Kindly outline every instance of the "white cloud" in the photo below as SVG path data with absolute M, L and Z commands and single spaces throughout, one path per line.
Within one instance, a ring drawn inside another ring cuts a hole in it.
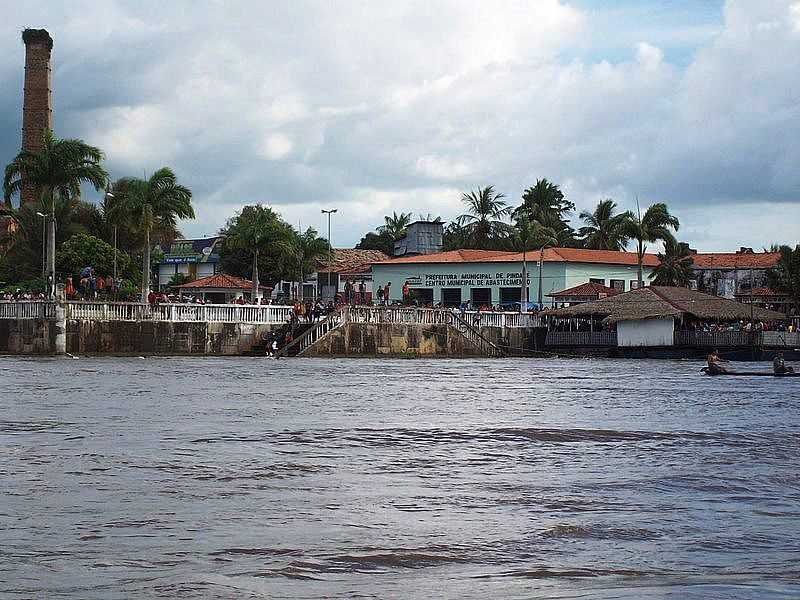
M 130 175 L 168 163 L 195 192 L 199 218 L 185 230 L 204 234 L 247 202 L 272 203 L 289 218 L 317 224 L 319 207 L 341 206 L 337 240 L 354 242 L 392 210 L 435 213 L 449 219 L 461 213 L 460 191 L 491 183 L 512 202 L 540 176 L 561 183 L 579 208 L 589 208 L 600 198 L 611 196 L 627 209 L 638 194 L 644 202 L 665 201 L 693 224 L 682 231 L 716 247 L 735 247 L 750 214 L 733 210 L 724 225 L 715 223 L 720 205 L 794 207 L 800 183 L 795 166 L 800 156 L 800 103 L 795 82 L 800 66 L 800 3 L 729 1 L 719 24 L 697 23 L 689 13 L 678 27 L 632 26 L 642 19 L 624 20 L 623 9 L 582 11 L 566 0 L 487 2 L 448 0 L 356 4 L 297 1 L 289 4 L 107 2 L 98 8 L 86 0 L 66 8 L 31 0 L 17 18 L 0 25 L 0 74 L 6 89 L 21 89 L 20 27 L 31 24 L 48 26 L 55 39 L 54 101 L 58 133 L 85 138 L 105 149 L 115 176 Z M 6 118 L 6 154 L 18 147 L 19 124 Z M 685 62 L 672 60 L 676 45 L 684 44 Z M 17 110 L 18 98 L 8 98 L 6 114 Z M 764 245 L 778 228 L 763 227 Z
M 289 137 L 280 133 L 275 133 L 267 135 L 260 148 L 260 155 L 269 160 L 280 160 L 286 157 L 292 151 L 293 143 Z

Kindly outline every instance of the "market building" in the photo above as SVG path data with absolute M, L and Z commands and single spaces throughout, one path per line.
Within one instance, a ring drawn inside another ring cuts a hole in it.
M 523 253 L 488 250 L 461 249 L 452 251 L 376 261 L 372 263 L 373 289 L 384 288 L 390 283 L 390 301 L 402 300 L 402 287 L 407 283 L 412 296 L 424 305 L 458 306 L 468 300 L 475 306 L 520 303 L 522 296 Z M 541 279 L 539 266 L 540 250 L 526 252 L 528 297 L 531 302 L 537 302 L 539 297 L 539 279 L 542 283 L 542 305 L 554 305 L 554 299 L 549 294 L 588 282 L 595 283 L 622 292 L 637 287 L 637 257 L 635 253 L 569 248 L 547 248 L 542 253 Z M 643 277 L 646 285 L 654 267 L 659 265 L 657 255 L 647 254 L 644 258 Z
M 787 318 L 781 313 L 680 287 L 652 286 L 608 297 L 589 303 L 583 303 L 547 312 L 548 323 L 548 345 L 588 345 L 592 334 L 597 333 L 602 344 L 623 347 L 718 346 L 747 345 L 750 332 L 755 332 L 756 324 L 785 322 Z

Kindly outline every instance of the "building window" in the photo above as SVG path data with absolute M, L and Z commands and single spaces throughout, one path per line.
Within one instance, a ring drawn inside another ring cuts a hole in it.
M 472 304 L 476 306 L 487 305 L 491 305 L 492 302 L 491 297 L 491 288 L 487 288 L 471 288 L 470 292 Z
M 425 306 L 433 303 L 433 288 L 410 288 L 410 295 L 412 299 L 416 301 L 419 306 Z
M 460 306 L 461 302 L 461 288 L 443 288 L 441 291 L 441 298 L 442 304 L 446 307 L 456 307 Z
M 610 287 L 620 293 L 625 291 L 625 280 L 611 279 L 610 282 Z
M 515 303 L 520 303 L 522 300 L 522 287 L 502 287 L 499 289 L 500 299 L 500 304 L 505 305 Z
M 630 289 L 632 290 L 637 289 L 639 288 L 639 284 L 638 280 L 631 280 L 630 283 Z
M 597 284 L 605 286 L 605 279 L 599 278 L 590 278 L 589 281 L 591 283 Z

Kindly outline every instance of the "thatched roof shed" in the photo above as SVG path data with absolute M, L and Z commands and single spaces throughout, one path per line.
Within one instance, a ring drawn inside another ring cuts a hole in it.
M 680 287 L 652 286 L 634 290 L 589 303 L 580 304 L 557 310 L 547 311 L 547 315 L 563 318 L 576 317 L 601 317 L 606 322 L 615 322 L 629 320 L 663 318 L 667 317 L 682 318 L 689 316 L 704 320 L 723 321 L 751 320 L 751 306 L 727 299 Z M 786 316 L 782 313 L 752 306 L 752 317 L 757 320 L 766 321 L 786 320 Z

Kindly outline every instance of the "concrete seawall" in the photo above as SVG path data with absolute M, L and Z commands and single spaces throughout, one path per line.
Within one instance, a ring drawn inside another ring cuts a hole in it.
M 484 356 L 468 340 L 450 325 L 425 325 L 374 323 L 346 323 L 326 336 L 305 352 L 302 356 L 317 357 L 344 356 L 375 357 L 389 356 L 450 357 L 471 357 Z M 488 327 L 482 327 L 479 332 L 490 341 L 508 350 L 510 354 L 521 353 L 535 349 L 535 337 L 533 329 Z
M 66 352 L 73 354 L 190 355 L 240 355 L 246 353 L 261 340 L 263 335 L 279 325 L 236 323 L 193 322 L 125 321 L 69 320 L 66 324 Z M 0 319 L 0 353 L 28 355 L 48 355 L 57 353 L 57 321 L 44 319 Z

